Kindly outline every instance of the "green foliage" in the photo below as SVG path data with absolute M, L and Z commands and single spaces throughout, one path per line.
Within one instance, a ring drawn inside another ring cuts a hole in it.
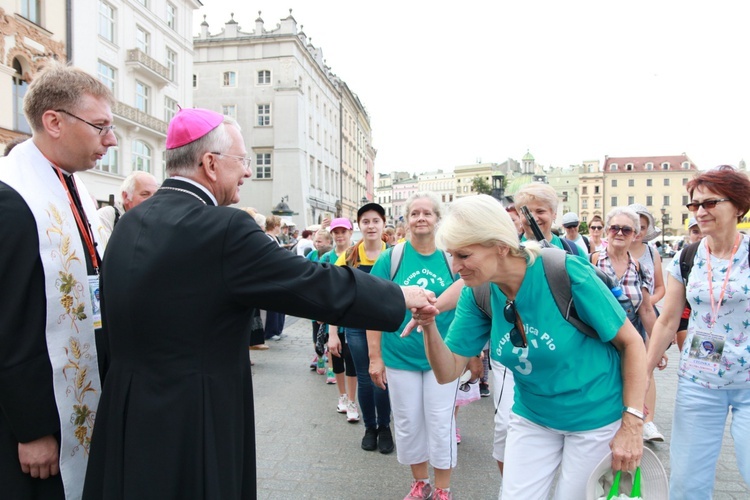
M 472 181 L 472 190 L 479 194 L 483 194 L 492 195 L 492 188 L 488 182 L 484 178 L 477 176 Z

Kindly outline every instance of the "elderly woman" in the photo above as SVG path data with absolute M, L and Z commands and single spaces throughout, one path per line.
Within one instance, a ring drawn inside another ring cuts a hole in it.
M 677 330 L 687 299 L 692 309 L 688 325 L 688 332 L 681 355 L 670 451 L 671 463 L 670 500 L 708 499 L 712 496 L 717 464 L 728 412 L 732 411 L 731 429 L 739 469 L 746 483 L 750 485 L 750 379 L 749 371 L 750 347 L 748 331 L 750 305 L 750 268 L 748 264 L 748 248 L 750 237 L 739 232 L 736 227 L 750 208 L 750 181 L 745 173 L 728 166 L 722 166 L 701 172 L 688 182 L 687 189 L 691 200 L 686 207 L 694 214 L 704 238 L 700 242 L 685 286 L 678 256 L 670 264 L 665 304 L 654 329 L 648 351 L 648 369 L 651 373 Z
M 598 339 L 587 336 L 567 322 L 556 306 L 543 267 L 544 253 L 536 243 L 519 244 L 515 228 L 508 214 L 496 200 L 486 195 L 459 198 L 452 204 L 438 231 L 437 242 L 453 256 L 453 269 L 466 282 L 452 323 L 444 342 L 433 319 L 421 313 L 413 315 L 423 329 L 427 356 L 439 382 L 446 383 L 460 376 L 470 356 L 475 356 L 489 339 L 491 356 L 514 372 L 516 387 L 508 437 L 503 483 L 502 500 L 548 498 L 556 471 L 560 469 L 555 499 L 584 499 L 587 480 L 593 469 L 612 449 L 614 470 L 634 470 L 642 457 L 642 409 L 645 390 L 645 351 L 641 340 L 612 294 L 582 258 L 566 258 L 566 270 L 570 277 L 572 295 L 579 317 L 598 332 Z M 488 282 L 492 319 L 480 309 L 471 288 Z
M 413 479 L 410 492 L 404 499 L 412 500 L 428 498 L 432 495 L 433 500 L 448 500 L 453 497 L 450 488 L 451 469 L 456 466 L 457 457 L 454 413 L 457 385 L 457 378 L 450 384 L 442 385 L 438 383 L 426 357 L 422 335 L 416 335 L 403 338 L 399 335 L 411 320 L 411 314 L 405 310 L 404 322 L 396 332 L 367 331 L 370 362 L 370 374 L 374 383 L 382 389 L 388 384 L 393 416 L 398 462 L 411 467 Z M 439 299 L 435 306 L 443 312 L 436 318 L 436 326 L 442 336 L 446 334 L 454 315 L 454 310 L 463 282 L 453 274 L 446 256 L 435 245 L 435 233 L 441 214 L 440 199 L 432 192 L 417 192 L 410 196 L 405 203 L 405 216 L 412 239 L 382 254 L 373 267 L 371 274 L 397 283 L 418 284 L 434 292 Z M 435 473 L 434 488 L 429 479 L 428 462 L 433 466 Z

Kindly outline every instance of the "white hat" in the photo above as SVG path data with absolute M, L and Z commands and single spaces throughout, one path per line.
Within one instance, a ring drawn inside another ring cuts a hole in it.
M 690 217 L 689 220 L 688 225 L 688 229 L 692 228 L 693 226 L 697 226 L 698 224 L 698 223 L 695 217 Z
M 653 216 L 645 205 L 635 203 L 627 206 L 634 211 L 639 215 L 645 216 L 648 221 L 648 226 L 647 233 L 642 239 L 643 242 L 647 242 L 652 240 L 656 238 L 661 232 L 660 228 L 655 227 L 655 220 Z
M 641 497 L 650 500 L 669 500 L 669 486 L 667 473 L 657 456 L 651 449 L 644 447 L 640 465 L 641 473 Z M 595 468 L 588 480 L 586 490 L 586 500 L 595 500 L 601 497 L 606 497 L 612 486 L 614 474 L 611 468 L 612 453 L 608 453 Z M 632 486 L 633 476 L 632 472 L 622 472 L 620 486 L 621 492 L 630 493 Z
M 574 212 L 568 212 L 563 215 L 562 220 L 562 224 L 565 228 L 565 226 L 569 226 L 573 227 L 578 225 L 580 221 L 578 215 Z

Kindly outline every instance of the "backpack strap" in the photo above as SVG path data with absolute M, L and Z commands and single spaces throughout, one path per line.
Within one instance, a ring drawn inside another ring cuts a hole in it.
M 492 319 L 492 310 L 490 302 L 490 284 L 491 283 L 487 282 L 472 288 L 473 295 L 476 303 L 479 308 L 488 318 Z
M 563 250 L 568 253 L 572 255 L 579 255 L 579 249 L 577 244 L 565 238 L 560 238 L 561 243 L 563 246 Z
M 566 252 L 553 248 L 546 248 L 542 250 L 542 261 L 545 274 L 549 287 L 556 305 L 564 319 L 581 332 L 590 337 L 599 338 L 594 329 L 579 319 L 575 311 L 572 294 L 570 278 L 567 272 L 565 261 L 567 257 Z
M 584 242 L 586 248 L 589 249 L 590 249 L 590 243 L 589 239 L 585 236 L 582 235 L 582 238 Z
M 680 255 L 679 260 L 681 275 L 683 284 L 687 289 L 688 280 L 698 248 L 702 240 L 700 240 L 684 247 Z
M 403 259 L 405 242 L 400 242 L 393 246 L 391 252 L 391 259 L 390 280 L 393 281 L 400 266 Z
M 115 215 L 113 223 L 113 228 L 115 227 L 119 220 L 121 216 L 121 215 L 117 207 L 116 206 L 112 207 L 114 208 Z

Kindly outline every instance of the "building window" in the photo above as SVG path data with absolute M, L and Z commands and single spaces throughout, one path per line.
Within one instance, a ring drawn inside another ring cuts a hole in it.
M 662 170 L 669 170 L 670 166 L 669 162 L 663 162 L 661 165 Z
M 144 113 L 149 113 L 150 87 L 141 82 L 136 79 L 136 85 L 135 106 L 138 110 Z
M 235 87 L 236 85 L 236 73 L 232 71 L 228 71 L 223 73 L 223 78 L 222 85 L 225 87 Z
M 594 208 L 597 209 L 601 208 L 600 205 L 600 201 L 599 199 L 595 199 L 594 202 Z
M 27 92 L 28 84 L 23 78 L 23 69 L 18 59 L 13 59 L 13 66 L 14 72 L 13 81 L 13 126 L 15 130 L 29 134 L 31 133 L 31 129 L 25 117 L 23 110 L 23 104 L 25 93 Z
M 271 82 L 271 72 L 268 70 L 260 70 L 262 71 L 258 71 L 258 82 L 257 80 L 258 85 L 269 85 Z
M 611 182 L 611 187 L 617 187 L 617 179 L 612 179 Z
M 149 1 L 147 0 L 135 0 L 142 5 L 147 8 L 149 7 Z
M 112 92 L 114 95 L 115 91 L 116 70 L 109 65 L 101 61 L 98 61 L 98 76 L 99 80 L 107 86 Z
M 664 197 L 663 195 L 663 201 L 662 205 L 668 207 L 670 204 L 670 197 L 669 195 L 665 195 Z
M 628 205 L 631 205 L 635 203 L 635 197 L 633 196 L 628 196 Z
M 647 179 L 646 178 L 646 183 L 647 187 L 652 187 L 653 183 L 653 179 L 649 179 L 651 178 Z
M 164 119 L 168 124 L 176 114 L 178 109 L 177 101 L 168 97 L 165 97 Z
M 682 198 L 682 205 L 684 206 L 688 204 L 689 203 L 688 196 L 689 195 L 683 195 Z
M 177 53 L 169 48 L 166 48 L 166 66 L 168 70 L 168 75 L 170 80 L 174 82 L 176 81 L 176 75 Z
M 257 126 L 270 126 L 271 122 L 270 104 L 261 104 L 257 106 Z
M 646 196 L 646 206 L 648 207 L 653 206 L 653 197 L 649 195 L 650 196 Z
M 21 0 L 21 15 L 30 21 L 38 25 L 41 25 L 40 12 L 40 0 Z
M 616 196 L 612 196 L 614 197 L 611 197 L 611 207 L 617 207 L 618 205 L 617 201 L 617 197 Z
M 645 165 L 645 169 L 648 171 L 652 171 L 653 169 L 653 163 L 651 162 L 647 162 Z
M 198 76 L 195 74 L 193 74 L 192 77 L 192 87 L 195 89 L 199 88 L 198 87 Z
M 255 178 L 260 179 L 272 179 L 272 168 L 271 153 L 257 153 L 256 155 Z
M 110 173 L 115 174 L 119 174 L 119 148 L 115 146 L 116 147 L 111 147 L 107 150 L 107 154 L 100 159 L 97 163 L 96 169 L 101 171 Z M 120 142 L 120 138 L 116 136 L 118 144 Z
M 688 178 L 683 178 L 682 180 L 682 184 L 683 186 L 687 185 L 688 182 Z
M 663 181 L 663 185 L 666 186 L 670 186 L 670 179 L 668 178 L 664 178 Z
M 618 165 L 615 163 L 614 163 L 610 165 L 610 171 L 617 171 L 618 169 Z
M 236 105 L 222 105 L 222 114 L 229 116 L 236 119 L 237 115 L 236 109 Z
M 100 1 L 99 6 L 99 28 L 98 35 L 110 42 L 114 43 L 115 39 L 116 11 L 108 2 Z
M 685 169 L 689 169 L 690 167 L 690 163 L 688 161 L 684 161 L 683 163 L 682 161 L 682 168 Z
M 176 24 L 177 10 L 175 6 L 171 3 L 167 1 L 166 8 L 166 22 L 169 28 L 176 29 Z
M 628 186 L 630 187 L 634 187 L 634 179 L 628 179 Z
M 584 209 L 588 209 L 588 200 L 586 199 L 584 199 L 580 202 L 582 203 L 581 208 Z
M 587 186 L 583 186 L 582 189 L 582 195 L 586 195 L 588 194 L 587 191 Z
M 142 52 L 149 55 L 150 45 L 150 33 L 145 30 L 139 26 L 137 26 L 136 31 L 136 47 Z
M 625 165 L 626 171 L 632 171 L 633 169 L 633 164 L 631 163 L 629 163 Z
M 133 171 L 138 171 L 151 172 L 151 148 L 143 142 L 139 140 L 133 141 L 132 156 L 132 167 Z
M 594 186 L 594 193 L 595 195 L 600 194 L 600 186 Z

